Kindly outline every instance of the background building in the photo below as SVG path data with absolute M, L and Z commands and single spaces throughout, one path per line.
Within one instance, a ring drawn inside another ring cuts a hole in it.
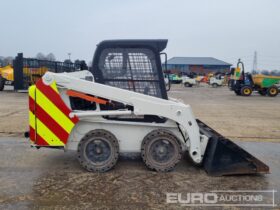
M 225 73 L 230 71 L 230 67 L 232 64 L 210 57 L 173 57 L 167 61 L 167 70 L 171 72 L 172 73 L 180 73 L 187 74 L 191 72 L 193 72 L 199 74 L 204 74 L 220 72 L 221 73 Z

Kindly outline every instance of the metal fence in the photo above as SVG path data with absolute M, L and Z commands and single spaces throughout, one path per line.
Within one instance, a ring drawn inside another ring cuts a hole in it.
M 13 62 L 14 74 L 14 89 L 17 90 L 27 90 L 29 86 L 35 83 L 39 79 L 43 76 L 46 71 L 57 72 L 55 73 L 64 72 L 72 72 L 87 69 L 85 62 L 78 63 L 66 62 L 61 62 L 44 60 L 40 60 L 32 58 L 24 58 L 22 53 L 18 53 L 16 57 Z

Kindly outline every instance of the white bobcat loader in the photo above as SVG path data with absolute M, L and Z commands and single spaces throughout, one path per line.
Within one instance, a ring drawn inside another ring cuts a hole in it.
M 269 167 L 229 140 L 219 134 L 194 117 L 190 106 L 174 100 L 168 100 L 161 66 L 160 53 L 167 46 L 167 40 L 111 40 L 101 42 L 97 47 L 94 57 L 91 71 L 82 71 L 71 73 L 56 73 L 48 72 L 33 86 L 29 90 L 29 105 L 30 127 L 29 136 L 32 145 L 38 148 L 43 147 L 57 148 L 76 151 L 80 163 L 87 171 L 102 172 L 107 171 L 115 166 L 120 154 L 140 154 L 147 167 L 157 171 L 171 171 L 186 152 L 195 164 L 203 166 L 210 175 L 252 174 L 269 172 Z

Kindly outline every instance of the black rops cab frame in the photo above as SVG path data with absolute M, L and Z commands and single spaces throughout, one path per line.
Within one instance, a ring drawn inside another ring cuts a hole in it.
M 149 40 L 109 40 L 103 41 L 97 45 L 97 48 L 94 55 L 92 67 L 92 72 L 97 83 L 99 83 L 149 95 L 164 99 L 168 99 L 165 85 L 160 56 L 160 52 L 165 49 L 168 41 L 164 39 L 157 39 L 155 40 L 151 39 Z

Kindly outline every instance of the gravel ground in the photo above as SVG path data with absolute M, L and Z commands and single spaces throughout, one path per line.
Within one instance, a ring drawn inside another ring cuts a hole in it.
M 206 87 L 184 88 L 177 85 L 172 87 L 169 96 L 180 99 L 192 106 L 195 116 L 203 121 L 227 137 L 241 140 L 236 142 L 270 166 L 271 174 L 265 175 L 247 176 L 209 177 L 204 170 L 194 166 L 187 160 L 182 160 L 175 170 L 169 173 L 158 173 L 148 170 L 140 160 L 120 160 L 114 170 L 104 174 L 90 173 L 84 171 L 79 165 L 73 152 L 64 152 L 59 150 L 43 149 L 37 150 L 30 147 L 28 141 L 22 138 L 22 133 L 28 128 L 27 104 L 27 94 L 8 91 L 0 92 L 0 145 L 0 209 L 188 209 L 188 207 L 183 207 L 179 204 L 166 204 L 166 193 L 171 192 L 184 194 L 198 192 L 209 192 L 213 190 L 279 190 L 275 195 L 275 203 L 280 204 L 280 161 L 279 151 L 280 147 L 280 97 L 270 98 L 257 95 L 250 97 L 242 97 L 236 96 L 226 88 L 210 88 Z M 267 197 L 268 201 L 272 203 L 272 197 Z M 233 209 L 224 205 L 224 209 Z

